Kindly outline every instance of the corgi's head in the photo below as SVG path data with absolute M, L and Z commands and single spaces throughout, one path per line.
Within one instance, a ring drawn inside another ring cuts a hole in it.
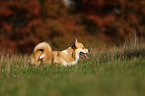
M 91 59 L 85 54 L 91 51 L 90 50 L 85 48 L 83 44 L 78 42 L 76 38 L 75 41 L 72 47 L 74 50 L 75 48 L 75 50 L 77 53 L 78 54 L 82 57 L 89 59 Z

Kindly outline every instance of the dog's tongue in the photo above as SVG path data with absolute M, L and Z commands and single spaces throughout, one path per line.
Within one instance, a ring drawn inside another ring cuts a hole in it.
M 88 59 L 91 59 L 85 54 L 81 53 L 82 56 Z
M 85 53 L 84 56 L 88 59 L 90 59 Z

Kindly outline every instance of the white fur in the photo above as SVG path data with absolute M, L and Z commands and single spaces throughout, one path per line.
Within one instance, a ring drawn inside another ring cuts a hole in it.
M 77 49 L 78 53 L 83 52 L 84 53 L 88 53 L 88 49 L 87 51 L 85 51 L 81 49 Z
M 62 52 L 66 54 L 67 56 L 68 54 L 67 50 L 63 50 Z
M 44 58 L 46 55 L 47 54 L 42 54 L 39 58 L 40 60 Z
M 76 60 L 72 62 L 68 63 L 65 61 L 63 63 L 64 66 L 73 65 L 77 64 L 77 63 L 79 59 L 80 58 L 76 58 Z
M 68 64 L 65 60 L 63 63 L 64 66 L 67 66 Z
M 68 63 L 65 61 L 63 63 L 64 66 L 73 65 L 77 64 L 78 60 L 79 60 L 79 56 L 80 50 L 77 50 L 76 53 L 76 60 L 72 62 Z M 63 52 L 67 52 L 67 54 L 69 53 L 65 50 L 61 51 Z

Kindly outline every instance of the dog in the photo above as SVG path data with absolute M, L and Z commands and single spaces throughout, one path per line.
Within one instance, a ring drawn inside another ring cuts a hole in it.
M 36 46 L 33 51 L 33 52 L 30 57 L 30 60 L 29 61 L 31 65 L 39 66 L 41 64 L 49 64 L 49 65 L 53 63 L 61 64 L 62 65 L 66 66 L 70 65 L 74 65 L 77 64 L 78 60 L 79 60 L 79 56 L 89 59 L 91 59 L 85 54 L 91 51 L 90 50 L 85 48 L 83 44 L 78 42 L 77 39 L 75 39 L 74 44 L 70 47 L 62 51 L 52 51 L 52 50 L 49 44 L 45 42 L 40 43 L 37 45 Z

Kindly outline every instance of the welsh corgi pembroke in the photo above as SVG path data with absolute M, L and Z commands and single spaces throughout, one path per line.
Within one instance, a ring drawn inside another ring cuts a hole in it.
M 49 44 L 45 42 L 40 43 L 37 45 L 36 46 L 33 51 L 33 52 L 30 57 L 29 59 L 30 59 L 29 61 L 31 65 L 34 65 L 39 66 L 39 65 L 44 63 L 45 64 L 49 64 L 56 63 L 66 66 L 70 65 L 74 65 L 77 64 L 78 60 L 79 60 L 79 56 L 89 59 L 91 59 L 85 54 L 91 51 L 90 50 L 85 48 L 83 44 L 78 42 L 76 38 L 74 44 L 70 47 L 62 51 L 52 51 L 52 50 Z

